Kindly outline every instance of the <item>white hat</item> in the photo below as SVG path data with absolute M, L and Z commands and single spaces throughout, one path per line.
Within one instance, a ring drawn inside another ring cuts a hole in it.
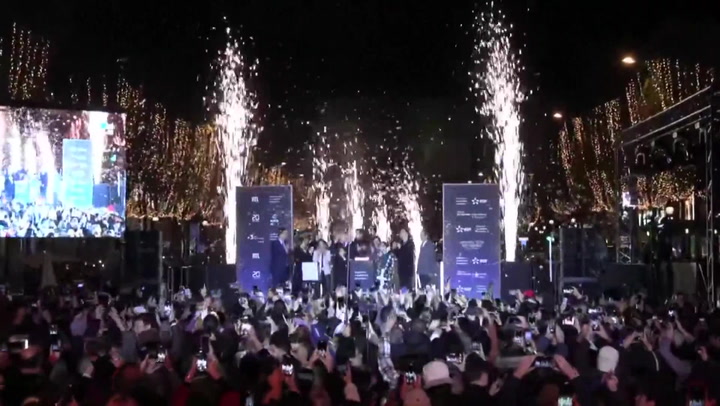
M 443 361 L 433 361 L 423 366 L 423 384 L 425 388 L 429 388 L 445 384 L 452 384 L 452 379 L 451 379 L 448 367 Z
M 610 346 L 605 346 L 600 349 L 598 354 L 597 361 L 597 369 L 603 373 L 612 372 L 616 369 L 619 359 L 619 355 L 618 351 L 614 348 Z

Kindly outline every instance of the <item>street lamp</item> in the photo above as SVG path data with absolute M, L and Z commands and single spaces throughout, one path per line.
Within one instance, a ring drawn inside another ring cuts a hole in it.
M 624 65 L 633 65 L 636 63 L 636 59 L 633 57 L 629 55 L 627 55 L 621 60 Z
M 549 273 L 550 281 L 552 284 L 553 280 L 553 276 L 552 257 L 552 244 L 554 240 L 554 239 L 551 233 L 550 235 L 546 236 L 546 240 L 548 241 L 549 257 Z

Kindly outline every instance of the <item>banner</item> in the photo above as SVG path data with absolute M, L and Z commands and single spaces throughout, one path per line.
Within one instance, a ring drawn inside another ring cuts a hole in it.
M 451 287 L 470 298 L 479 298 L 490 288 L 496 298 L 500 296 L 500 273 L 501 269 L 500 256 L 500 242 L 501 236 L 500 223 L 501 213 L 499 188 L 497 184 L 443 184 L 443 262 L 445 279 L 449 279 Z
M 271 241 L 276 240 L 279 228 L 286 228 L 292 236 L 293 226 L 293 203 L 291 186 L 253 186 L 237 188 L 236 200 L 237 204 L 237 258 L 236 269 L 237 279 L 244 291 L 250 291 L 256 285 L 262 292 L 266 292 L 272 281 L 270 270 Z M 292 249 L 292 237 L 288 243 Z

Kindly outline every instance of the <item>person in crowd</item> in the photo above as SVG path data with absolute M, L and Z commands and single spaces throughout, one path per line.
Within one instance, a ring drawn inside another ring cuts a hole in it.
M 423 230 L 421 234 L 421 243 L 417 267 L 418 273 L 422 287 L 432 284 L 439 286 L 439 265 L 436 256 L 436 248 L 434 242 L 430 240 L 427 230 Z
M 705 297 L 677 294 L 667 298 L 651 298 L 642 291 L 622 293 L 607 290 L 596 296 L 575 286 L 563 291 L 562 305 L 549 305 L 537 291 L 516 291 L 512 301 L 466 296 L 451 287 L 442 292 L 430 285 L 411 293 L 384 286 L 367 293 L 354 292 L 341 285 L 315 300 L 305 290 L 292 295 L 278 287 L 261 294 L 240 291 L 208 296 L 206 291 L 159 298 L 143 294 L 111 294 L 91 289 L 69 291 L 67 286 L 44 290 L 35 296 L 0 296 L 0 405 L 238 405 L 443 406 L 456 404 L 514 406 L 534 405 L 627 406 L 714 405 L 720 397 L 720 314 Z
M 277 286 L 281 285 L 288 281 L 290 260 L 288 243 L 289 233 L 285 228 L 280 228 L 278 231 L 278 235 L 276 240 L 271 241 L 270 260 L 270 271 L 272 278 L 272 285 Z
M 414 243 L 410 237 L 407 229 L 403 228 L 399 231 L 400 247 L 394 252 L 398 260 L 398 273 L 400 286 L 409 289 L 415 288 L 415 284 L 414 280 L 415 276 L 415 248 Z

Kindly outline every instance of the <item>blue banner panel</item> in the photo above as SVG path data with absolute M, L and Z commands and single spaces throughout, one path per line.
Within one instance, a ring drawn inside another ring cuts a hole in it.
M 460 293 L 472 298 L 480 298 L 490 287 L 497 298 L 501 291 L 500 278 L 501 265 L 500 260 L 500 242 L 501 236 L 500 223 L 501 213 L 499 188 L 497 184 L 443 184 L 443 262 L 445 273 L 445 278 L 450 280 L 451 288 L 455 288 Z
M 237 188 L 236 200 L 237 214 L 237 260 L 236 267 L 237 279 L 244 291 L 250 291 L 255 285 L 263 292 L 267 292 L 272 282 L 270 269 L 271 241 L 276 240 L 281 227 L 287 229 L 292 237 L 293 225 L 293 203 L 291 186 L 251 186 Z M 288 241 L 291 248 L 292 241 Z
M 78 139 L 64 139 L 62 147 L 62 164 L 64 191 L 64 199 L 63 203 L 66 207 L 87 208 L 92 207 L 93 199 L 93 188 L 94 184 L 93 173 L 93 164 L 92 145 L 90 140 Z

